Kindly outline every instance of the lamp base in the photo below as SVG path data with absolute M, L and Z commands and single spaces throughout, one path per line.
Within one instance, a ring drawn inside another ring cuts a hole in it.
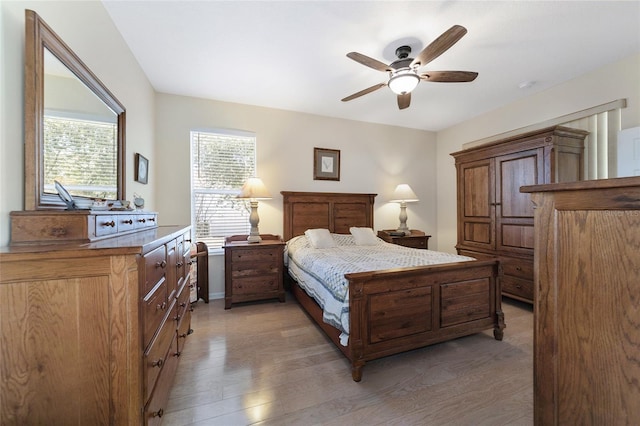
M 262 241 L 260 235 L 254 235 L 252 234 L 248 236 L 247 241 L 249 243 L 258 243 Z

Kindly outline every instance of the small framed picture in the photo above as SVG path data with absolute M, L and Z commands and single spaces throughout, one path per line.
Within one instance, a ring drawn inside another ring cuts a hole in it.
M 340 181 L 340 150 L 320 148 L 315 147 L 314 150 L 314 180 L 329 180 Z
M 136 152 L 135 157 L 135 180 L 140 183 L 147 184 L 148 182 L 148 173 L 149 169 L 148 164 L 148 159 Z

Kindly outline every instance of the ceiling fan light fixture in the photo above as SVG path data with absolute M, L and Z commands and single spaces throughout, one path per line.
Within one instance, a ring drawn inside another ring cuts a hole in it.
M 389 88 L 396 94 L 403 95 L 409 93 L 415 89 L 418 84 L 420 80 L 419 76 L 415 72 L 411 70 L 402 70 L 396 72 L 390 79 L 388 83 Z

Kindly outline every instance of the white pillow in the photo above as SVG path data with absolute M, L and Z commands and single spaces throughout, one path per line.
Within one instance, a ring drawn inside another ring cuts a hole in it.
M 337 245 L 330 233 L 328 229 L 309 229 L 305 231 L 305 235 L 309 240 L 313 247 L 319 249 L 336 247 Z
M 349 232 L 353 235 L 355 243 L 362 246 L 369 245 L 376 245 L 380 243 L 372 228 L 364 227 L 351 227 Z

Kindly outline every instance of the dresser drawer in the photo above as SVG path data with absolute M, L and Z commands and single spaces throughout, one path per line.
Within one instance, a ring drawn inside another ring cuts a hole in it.
M 135 225 L 134 216 L 130 215 L 120 215 L 118 216 L 117 217 L 117 228 L 119 233 L 121 232 L 125 232 L 132 231 L 135 229 Z
M 155 214 L 150 213 L 146 214 L 137 215 L 134 221 L 134 224 L 136 229 L 148 228 L 157 227 L 157 219 Z
M 147 426 L 161 426 L 163 418 L 166 413 L 166 408 L 171 387 L 174 380 L 175 373 L 177 369 L 179 358 L 175 355 L 178 351 L 175 336 L 175 329 L 172 335 L 173 339 L 170 345 L 161 374 L 158 378 L 152 395 L 145 406 L 144 415 Z
M 177 332 L 177 348 L 179 354 L 184 350 L 185 343 L 188 336 L 190 332 L 191 316 L 191 312 L 190 307 L 184 311 L 184 314 L 180 317 L 178 321 Z
M 165 274 L 167 263 L 166 247 L 162 245 L 144 256 L 145 270 L 145 281 L 142 291 L 143 295 L 147 294 L 158 282 Z
M 167 296 L 167 281 L 162 277 L 157 286 L 143 298 L 141 306 L 142 311 L 143 331 L 143 337 L 144 347 L 146 347 L 153 337 L 167 312 L 171 306 L 171 301 L 168 301 Z
M 162 373 L 165 366 L 170 345 L 175 336 L 175 322 L 166 316 L 158 333 L 144 354 L 144 388 L 145 402 L 148 400 L 152 393 L 159 375 Z
M 118 217 L 115 215 L 97 215 L 94 217 L 95 223 L 95 233 L 96 237 L 104 237 L 102 236 L 117 234 L 119 229 L 117 228 L 118 222 Z

